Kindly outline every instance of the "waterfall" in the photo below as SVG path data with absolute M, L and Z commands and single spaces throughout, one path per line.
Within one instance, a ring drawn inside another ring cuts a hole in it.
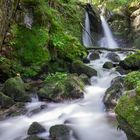
M 101 48 L 102 47 L 117 48 L 118 46 L 114 39 L 108 24 L 104 17 L 104 16 L 101 15 L 100 18 L 101 16 L 102 27 L 104 31 L 105 37 L 101 39 L 100 44 Z
M 85 29 L 83 29 L 83 44 L 85 47 L 89 47 L 92 46 L 91 34 L 90 29 L 90 24 L 89 17 L 87 12 L 85 12 Z

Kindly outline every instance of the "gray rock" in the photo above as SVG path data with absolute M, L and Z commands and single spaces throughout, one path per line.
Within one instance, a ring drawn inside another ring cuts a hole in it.
M 51 140 L 70 140 L 70 134 L 71 130 L 68 126 L 64 125 L 54 125 L 56 126 L 52 126 L 50 129 L 50 136 Z
M 115 62 L 120 62 L 120 58 L 116 53 L 110 52 L 112 53 L 108 53 L 106 57 L 112 61 Z
M 112 109 L 116 106 L 118 101 L 122 95 L 124 90 L 124 85 L 123 87 L 124 82 L 123 78 L 119 76 L 117 77 L 116 78 L 112 80 L 111 85 L 107 90 L 106 89 L 105 95 L 103 99 L 103 101 L 107 109 Z
M 93 51 L 95 52 L 91 52 L 89 56 L 90 61 L 91 60 L 95 60 L 100 58 L 100 53 L 97 51 Z
M 28 135 L 32 135 L 45 132 L 46 130 L 44 127 L 37 122 L 33 122 L 30 126 L 28 130 Z

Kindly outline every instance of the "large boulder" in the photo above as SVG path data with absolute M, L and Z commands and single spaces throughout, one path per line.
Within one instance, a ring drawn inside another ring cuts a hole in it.
M 114 67 L 113 63 L 111 62 L 106 62 L 103 64 L 103 68 L 110 69 Z
M 70 132 L 72 131 L 68 126 L 64 125 L 54 125 L 56 126 L 52 126 L 49 131 L 50 131 L 50 136 L 51 140 L 70 140 Z
M 97 76 L 97 71 L 90 67 L 86 65 L 80 61 L 75 61 L 74 63 L 73 61 L 72 67 L 72 71 L 73 73 L 77 73 L 78 75 L 82 74 L 86 74 L 88 77 Z
M 117 77 L 111 81 L 111 86 L 106 90 L 105 95 L 103 99 L 103 101 L 107 109 L 112 109 L 116 106 L 118 101 L 122 95 L 124 90 L 124 89 L 123 85 L 124 81 L 122 77 L 119 76 Z
M 14 103 L 13 99 L 7 96 L 1 92 L 0 93 L 0 108 L 8 108 L 14 104 Z
M 46 130 L 42 125 L 37 122 L 33 122 L 30 126 L 28 130 L 28 135 L 32 135 L 42 133 L 46 131 Z
M 123 95 L 119 101 L 118 105 L 116 106 L 115 111 L 117 115 L 117 119 L 119 124 L 119 127 L 124 130 L 127 135 L 128 139 L 129 140 L 139 140 L 140 138 L 140 117 L 139 119 L 140 113 L 140 92 L 137 93 L 135 90 L 131 90 L 131 91 L 125 93 L 124 96 Z
M 57 73 L 51 76 L 50 76 L 46 79 L 44 87 L 43 87 L 38 91 L 38 95 L 40 100 L 46 100 L 51 101 L 58 102 L 62 101 L 66 99 L 66 100 L 71 99 L 77 99 L 83 97 L 83 93 L 84 85 L 83 81 L 76 75 L 72 74 L 70 74 Z
M 47 140 L 42 138 L 41 138 L 35 135 L 30 135 L 32 136 L 29 136 L 23 140 Z
M 122 61 L 121 60 L 120 65 L 123 69 L 130 70 L 136 70 L 140 69 L 140 51 L 137 51 L 137 52 L 128 56 Z
M 20 77 L 16 76 L 18 77 L 10 78 L 4 83 L 4 86 L 2 90 L 4 94 L 10 97 L 15 101 L 19 102 L 23 102 L 30 101 L 30 99 L 27 93 L 26 94 L 24 83 L 23 81 Z
M 106 57 L 112 61 L 115 62 L 120 62 L 120 58 L 116 53 L 110 52 L 112 53 L 108 53 Z

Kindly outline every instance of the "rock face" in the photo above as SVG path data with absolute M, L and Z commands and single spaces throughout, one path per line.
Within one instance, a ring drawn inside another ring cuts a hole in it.
M 105 62 L 103 66 L 103 68 L 110 69 L 114 67 L 112 62 Z
M 44 87 L 39 90 L 38 95 L 40 99 L 40 100 L 44 100 L 58 102 L 63 101 L 64 99 L 68 100 L 69 99 L 77 99 L 83 97 L 84 82 L 83 84 L 83 82 L 78 76 L 70 74 L 71 75 L 66 75 L 65 77 L 60 80 L 59 79 L 57 80 L 55 76 L 53 77 L 51 81 L 47 80 L 45 85 L 44 86 Z
M 6 35 L 6 33 L 9 27 L 9 24 L 13 15 L 14 15 L 17 8 L 17 6 L 19 2 L 18 0 L 1 0 L 0 3 L 0 46 L 1 46 Z
M 88 12 L 91 26 L 89 27 L 91 27 L 91 31 L 94 35 L 98 33 L 98 34 L 102 32 L 101 24 L 100 15 L 99 11 L 92 5 L 88 4 L 86 5 L 86 9 Z
M 46 129 L 41 125 L 37 122 L 33 122 L 30 126 L 28 130 L 28 135 L 32 135 L 42 133 L 46 131 Z
M 89 77 L 96 76 L 97 75 L 97 71 L 92 68 L 88 66 L 87 66 L 80 61 L 75 61 L 74 63 L 73 61 L 72 67 L 72 71 L 73 73 L 77 73 L 78 75 L 83 74 L 85 74 Z
M 14 101 L 12 100 L 13 99 L 5 95 L 1 92 L 0 93 L 0 108 L 8 108 L 14 104 Z
M 123 84 L 124 82 L 122 77 L 116 77 L 116 78 L 112 80 L 111 85 L 107 90 L 105 93 L 105 95 L 103 99 L 103 101 L 107 109 L 112 109 L 116 106 L 118 101 L 122 95 L 124 90 Z
M 25 88 L 24 83 L 20 77 L 14 77 L 16 78 L 11 78 L 7 80 L 4 84 L 4 86 L 2 90 L 4 94 L 10 97 L 15 101 L 22 102 L 30 101 L 30 99 L 26 92 L 25 93 Z
M 106 57 L 112 61 L 115 62 L 120 62 L 120 58 L 116 53 L 110 52 L 112 53 L 108 53 Z
M 54 125 L 56 126 L 52 126 L 50 129 L 50 134 L 51 140 L 70 140 L 70 134 L 71 130 L 68 126 L 64 125 Z

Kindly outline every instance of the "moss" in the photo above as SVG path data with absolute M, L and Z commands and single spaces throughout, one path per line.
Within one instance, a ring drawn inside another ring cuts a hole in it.
M 7 96 L 1 92 L 0 93 L 0 107 L 3 108 L 7 108 L 11 107 L 14 103 L 14 101 L 12 100 L 13 99 Z
M 12 43 L 14 48 L 15 48 L 17 52 L 17 56 L 21 61 L 22 64 L 28 66 L 32 64 L 36 64 L 45 63 L 50 59 L 49 53 L 46 47 L 44 46 L 47 44 L 48 40 L 48 32 L 46 28 L 34 27 L 33 26 L 32 30 L 26 28 L 22 26 L 14 25 L 13 28 L 13 34 L 15 38 L 14 39 Z
M 138 70 L 140 67 L 140 51 L 137 51 L 137 52 L 126 57 L 120 64 L 126 69 Z
M 140 72 L 138 71 L 134 71 L 126 75 L 125 79 L 124 77 L 125 83 L 125 85 L 129 91 L 130 90 L 136 88 L 140 83 Z
M 14 78 L 9 78 L 4 84 L 4 86 L 2 90 L 4 94 L 10 97 L 15 101 L 23 102 L 30 101 L 29 95 L 27 95 L 26 91 L 25 93 L 25 88 L 24 83 L 20 77 L 16 77 Z
M 134 95 L 130 93 L 132 92 L 130 92 L 128 93 L 121 98 L 115 110 L 119 117 L 123 118 L 127 123 L 130 127 L 133 134 L 134 133 L 135 135 L 140 137 L 140 117 L 139 119 L 140 113 L 140 96 L 138 94 Z

